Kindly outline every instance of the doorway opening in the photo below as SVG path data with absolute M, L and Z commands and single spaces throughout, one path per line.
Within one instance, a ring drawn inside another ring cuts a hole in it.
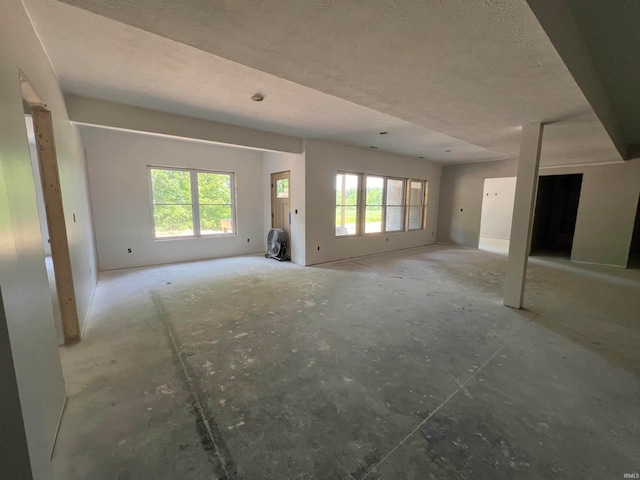
M 516 177 L 507 177 L 505 178 L 486 178 L 484 184 L 478 249 L 508 255 L 515 195 Z
M 576 223 L 583 175 L 579 174 L 544 176 L 539 177 L 538 188 L 532 233 L 530 254 L 538 255 L 549 255 L 561 257 L 570 257 Z
M 640 196 L 639 196 L 636 213 L 633 232 L 631 241 L 628 261 L 627 268 L 640 269 Z
M 30 149 L 36 196 L 41 199 L 38 210 L 45 254 L 50 253 L 47 257 L 47 271 L 50 277 L 50 286 L 53 282 L 52 294 L 54 305 L 53 310 L 58 312 L 59 323 L 56 327 L 59 339 L 65 344 L 78 343 L 81 335 L 77 310 L 65 216 L 63 205 L 53 127 L 53 122 L 51 113 L 25 75 L 20 71 L 20 79 L 23 102 L 28 131 L 32 131 L 33 145 Z
M 60 311 L 55 280 L 55 275 L 50 242 L 41 176 L 36 144 L 35 132 L 31 114 L 25 114 L 25 119 L 34 184 L 39 222 L 42 240 L 42 245 L 45 256 L 45 261 L 51 296 L 51 301 L 53 310 L 55 327 L 58 344 L 64 344 L 64 338 L 60 315 Z
M 291 219 L 290 196 L 290 171 L 275 173 L 271 174 L 271 227 L 282 229 L 287 233 L 288 241 L 288 251 L 287 256 L 290 260 L 291 244 Z

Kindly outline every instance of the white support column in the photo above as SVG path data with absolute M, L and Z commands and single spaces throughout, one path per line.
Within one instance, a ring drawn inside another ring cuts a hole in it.
M 533 221 L 533 216 L 537 190 L 539 165 L 543 132 L 543 124 L 537 123 L 523 126 L 520 153 L 518 164 L 514 206 L 504 292 L 504 305 L 514 308 L 522 308 L 526 274 Z

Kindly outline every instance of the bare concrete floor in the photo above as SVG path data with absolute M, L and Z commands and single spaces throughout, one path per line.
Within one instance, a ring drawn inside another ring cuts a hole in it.
M 61 350 L 69 398 L 53 460 L 57 479 L 157 479 L 553 479 L 620 479 L 624 473 L 640 472 L 640 272 L 578 265 L 556 259 L 532 258 L 524 311 L 513 311 L 501 305 L 505 258 L 496 254 L 446 246 L 434 246 L 306 268 L 254 256 L 103 273 L 100 278 L 85 339 L 80 345 Z

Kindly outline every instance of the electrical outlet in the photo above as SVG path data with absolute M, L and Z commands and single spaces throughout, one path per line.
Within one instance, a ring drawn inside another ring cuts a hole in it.
M 132 249 L 130 248 L 127 249 L 127 250 L 129 254 L 132 253 Z

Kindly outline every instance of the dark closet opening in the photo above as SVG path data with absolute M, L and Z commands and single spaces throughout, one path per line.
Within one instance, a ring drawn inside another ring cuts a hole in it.
M 530 251 L 532 254 L 570 257 L 576 223 L 582 180 L 582 174 L 541 176 L 539 180 Z
M 630 248 L 629 255 L 628 264 L 628 268 L 640 269 L 640 196 L 639 198 L 636 213 L 635 221 L 634 226 Z

